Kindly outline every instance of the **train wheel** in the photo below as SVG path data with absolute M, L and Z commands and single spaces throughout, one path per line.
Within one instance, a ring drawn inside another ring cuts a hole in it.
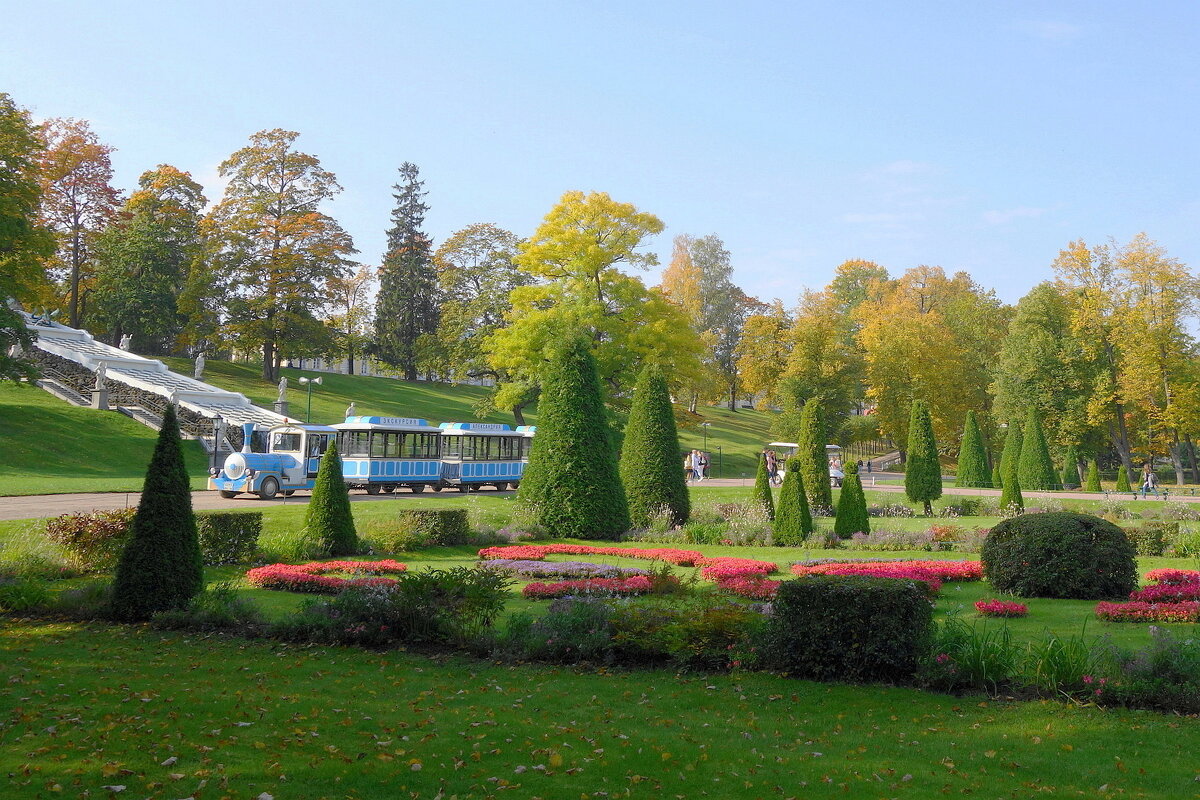
M 267 500 L 273 499 L 279 491 L 279 482 L 273 477 L 266 477 L 263 481 L 258 492 L 260 499 Z
M 457 488 L 460 493 L 468 493 L 471 488 L 469 484 L 459 484 Z
M 380 491 L 380 485 L 371 483 L 366 486 L 366 491 L 368 495 L 377 495 Z
M 409 487 L 412 493 L 421 493 L 425 491 L 426 485 L 424 484 L 414 484 Z
M 444 487 L 440 484 L 434 484 L 429 487 L 436 493 L 441 492 Z
M 221 497 L 227 499 L 231 499 L 237 496 L 237 492 L 221 490 L 219 493 Z
M 398 488 L 394 485 L 386 485 L 381 487 L 381 491 L 388 494 L 392 493 Z
M 285 490 L 282 492 L 285 497 L 290 497 L 294 495 L 296 490 L 292 489 L 288 489 L 290 490 Z

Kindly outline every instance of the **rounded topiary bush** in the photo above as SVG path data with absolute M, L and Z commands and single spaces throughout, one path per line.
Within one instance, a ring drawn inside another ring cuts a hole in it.
M 982 548 L 981 559 L 986 575 L 994 590 L 1025 597 L 1096 599 L 1125 597 L 1138 586 L 1135 549 L 1121 528 L 1099 517 L 1071 512 L 1051 512 L 1023 515 L 1003 521 L 991 529 Z

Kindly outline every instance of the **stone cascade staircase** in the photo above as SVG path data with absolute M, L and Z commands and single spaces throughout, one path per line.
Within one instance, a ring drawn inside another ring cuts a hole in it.
M 88 332 L 28 314 L 23 314 L 30 331 L 36 335 L 34 357 L 41 361 L 43 376 L 36 385 L 73 405 L 97 407 L 100 397 L 116 399 L 111 408 L 155 429 L 159 429 L 167 404 L 178 404 L 184 434 L 201 441 L 208 451 L 233 452 L 236 448 L 230 434 L 247 422 L 260 430 L 284 422 L 286 417 L 253 404 L 242 394 L 223 390 L 194 378 L 171 372 L 163 362 L 143 357 L 95 340 Z M 97 388 L 96 379 L 102 366 L 105 374 L 103 387 Z

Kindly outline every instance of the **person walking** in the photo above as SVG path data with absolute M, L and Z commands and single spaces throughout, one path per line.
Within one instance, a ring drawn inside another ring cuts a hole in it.
M 700 479 L 702 480 L 708 477 L 707 472 L 711 462 L 708 453 L 703 451 L 699 451 L 700 469 Z
M 690 483 L 694 477 L 694 468 L 693 451 L 690 451 L 685 454 L 683 461 L 683 466 L 685 474 L 685 480 Z
M 773 449 L 766 450 L 766 465 L 770 484 L 774 486 L 779 485 L 778 472 L 778 463 L 776 454 Z

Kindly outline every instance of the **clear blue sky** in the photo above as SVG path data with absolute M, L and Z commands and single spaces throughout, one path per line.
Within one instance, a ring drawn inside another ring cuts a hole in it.
M 398 164 L 416 162 L 429 189 L 427 228 L 438 243 L 466 224 L 489 221 L 528 236 L 565 190 L 599 190 L 660 216 L 668 228 L 652 245 L 666 263 L 674 234 L 720 234 L 733 254 L 736 281 L 751 294 L 793 303 L 803 287 L 821 287 L 845 258 L 871 258 L 896 274 L 921 263 L 966 270 L 1010 303 L 1047 277 L 1056 252 L 1073 239 L 1125 241 L 1142 230 L 1187 264 L 1200 264 L 1200 185 L 1198 172 L 1200 4 L 1192 2 L 840 2 L 816 3 L 552 2 L 42 2 L 10 3 L 0 30 L 0 88 L 39 116 L 86 117 L 116 152 L 117 185 L 127 190 L 145 170 L 164 162 L 188 170 L 217 198 L 217 165 L 258 130 L 277 127 L 300 131 L 299 145 L 336 174 L 345 191 L 329 209 L 354 237 L 365 263 L 379 264 Z

